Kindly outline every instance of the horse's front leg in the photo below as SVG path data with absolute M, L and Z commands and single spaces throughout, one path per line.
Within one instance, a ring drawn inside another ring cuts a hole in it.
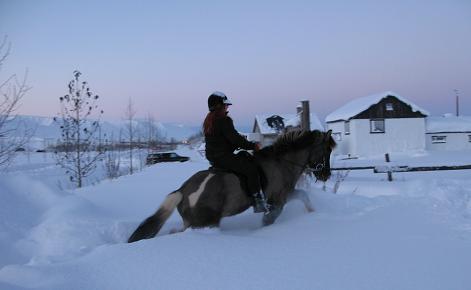
M 263 219 L 263 226 L 267 226 L 273 224 L 279 216 L 281 213 L 283 209 L 283 206 L 272 206 L 272 208 L 269 213 L 264 214 Z
M 289 200 L 296 199 L 298 199 L 302 201 L 305 207 L 308 212 L 314 212 L 315 210 L 309 197 L 308 193 L 304 190 L 299 189 L 295 189 L 290 195 Z

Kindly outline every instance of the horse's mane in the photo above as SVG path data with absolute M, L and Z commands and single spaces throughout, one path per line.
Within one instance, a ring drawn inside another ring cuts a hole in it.
M 264 147 L 264 148 L 254 153 L 259 156 L 270 156 L 283 154 L 303 149 L 315 143 L 320 143 L 324 137 L 324 133 L 318 130 L 310 131 L 297 130 L 293 130 L 285 133 L 279 136 L 272 145 Z M 331 137 L 329 141 L 331 148 L 335 147 L 335 142 Z

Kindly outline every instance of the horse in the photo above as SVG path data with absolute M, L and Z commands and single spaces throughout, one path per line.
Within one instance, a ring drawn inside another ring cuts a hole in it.
M 308 211 L 314 211 L 306 192 L 295 189 L 296 183 L 305 170 L 313 174 L 318 180 L 327 181 L 331 174 L 330 165 L 330 155 L 336 144 L 331 135 L 332 131 L 322 132 L 317 130 L 309 131 L 293 130 L 280 135 L 273 144 L 253 153 L 253 157 L 261 169 L 262 183 L 262 188 L 271 207 L 271 211 L 263 216 L 263 226 L 273 224 L 282 211 L 284 206 L 290 199 L 295 198 L 301 199 Z M 246 192 L 240 178 L 230 171 L 210 168 L 196 173 L 183 183 L 179 189 L 169 193 L 157 211 L 142 222 L 128 239 L 128 243 L 155 237 L 176 207 L 183 220 L 182 232 L 188 228 L 217 227 L 222 218 L 238 214 L 246 210 L 253 205 L 253 200 Z

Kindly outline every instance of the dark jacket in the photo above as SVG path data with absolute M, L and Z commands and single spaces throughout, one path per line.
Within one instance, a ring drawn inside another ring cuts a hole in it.
M 213 133 L 209 135 L 205 135 L 206 149 L 206 157 L 211 163 L 221 157 L 228 155 L 232 155 L 234 151 L 238 149 L 253 150 L 255 147 L 255 143 L 249 142 L 246 138 L 242 136 L 235 130 L 232 119 L 228 116 L 226 116 L 216 119 L 214 124 Z

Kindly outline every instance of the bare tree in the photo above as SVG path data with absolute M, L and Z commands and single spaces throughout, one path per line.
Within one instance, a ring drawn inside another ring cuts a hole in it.
M 148 114 L 148 115 L 145 120 L 144 125 L 145 129 L 145 141 L 147 144 L 148 153 L 151 150 L 156 147 L 161 138 L 160 132 L 157 126 L 156 122 L 154 118 L 151 114 Z
M 110 148 L 106 151 L 105 156 L 105 160 L 104 165 L 106 174 L 109 179 L 113 179 L 119 177 L 120 175 L 120 155 L 119 146 L 115 146 L 118 148 Z M 114 138 L 112 133 L 110 141 L 110 146 L 114 146 L 115 142 Z
M 13 158 L 17 149 L 23 147 L 28 141 L 33 132 L 20 123 L 16 121 L 16 112 L 20 105 L 20 102 L 30 88 L 26 85 L 27 75 L 27 71 L 23 78 L 19 79 L 16 74 L 11 75 L 4 81 L 0 81 L 0 167 L 6 167 Z M 11 44 L 5 36 L 0 44 L 0 71 L 11 50 Z
M 76 183 L 77 187 L 82 187 L 84 178 L 90 175 L 95 169 L 98 161 L 103 158 L 103 151 L 98 147 L 96 135 L 100 126 L 99 122 L 104 110 L 100 110 L 97 116 L 92 119 L 92 113 L 98 109 L 96 103 L 99 97 L 90 90 L 87 82 L 79 80 L 81 73 L 77 70 L 73 72 L 74 78 L 69 83 L 68 88 L 69 94 L 59 98 L 61 105 L 61 118 L 55 118 L 61 129 L 61 144 L 62 150 L 57 150 L 57 155 L 58 164 L 65 169 L 71 181 Z
M 343 170 L 339 171 L 338 170 L 334 176 L 334 179 L 335 181 L 333 189 L 333 193 L 337 193 L 338 189 L 339 189 L 340 185 L 346 178 L 350 172 L 350 170 L 341 171 Z
M 136 131 L 137 129 L 135 124 L 134 124 L 136 112 L 134 105 L 130 97 L 125 111 L 126 128 L 125 133 L 126 131 L 129 143 L 129 145 L 128 143 L 130 165 L 129 166 L 129 173 L 133 175 L 133 154 L 134 144 L 136 136 Z

